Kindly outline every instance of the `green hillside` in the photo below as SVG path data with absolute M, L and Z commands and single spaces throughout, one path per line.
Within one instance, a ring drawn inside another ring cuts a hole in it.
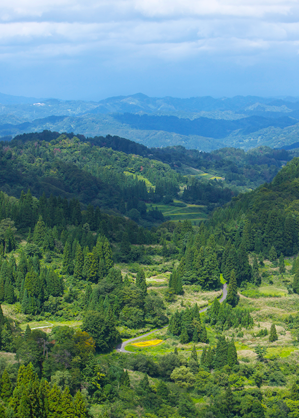
M 0 145 L 0 353 L 0 416 L 13 418 L 56 417 L 167 418 L 214 418 L 297 417 L 299 409 L 298 385 L 299 291 L 299 157 L 290 161 L 272 178 L 290 157 L 289 153 L 260 149 L 247 153 L 239 150 L 225 149 L 209 156 L 193 151 L 186 153 L 183 149 L 149 150 L 129 141 L 111 137 L 94 139 L 78 136 L 46 132 L 22 137 Z M 256 163 L 251 175 L 260 186 L 255 190 L 238 194 L 246 185 L 230 187 L 226 180 L 231 173 L 243 176 L 253 158 Z M 272 182 L 261 184 L 267 174 Z M 237 166 L 239 173 L 232 171 Z

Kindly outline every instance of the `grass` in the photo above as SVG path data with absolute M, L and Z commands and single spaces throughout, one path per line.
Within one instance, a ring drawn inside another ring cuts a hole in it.
M 158 204 L 157 205 L 147 204 L 148 208 L 153 208 L 157 207 L 163 214 L 164 216 L 169 218 L 174 221 L 181 221 L 187 219 L 194 223 L 197 221 L 206 220 L 208 216 L 203 210 L 206 207 L 202 205 L 197 205 L 187 204 L 179 200 L 175 200 L 174 203 L 177 204 L 181 204 L 186 207 L 179 207 L 170 205 Z
M 285 358 L 291 355 L 293 352 L 298 351 L 296 348 L 292 347 L 269 347 L 267 351 L 267 356 L 266 354 L 265 358 L 269 358 L 278 357 Z
M 78 328 L 82 325 L 82 321 L 61 321 L 53 320 L 49 319 L 49 321 L 37 321 L 25 322 L 20 325 L 20 329 L 25 330 L 27 326 L 28 325 L 29 325 L 31 329 L 37 328 L 41 329 L 52 328 L 58 326 L 66 326 Z

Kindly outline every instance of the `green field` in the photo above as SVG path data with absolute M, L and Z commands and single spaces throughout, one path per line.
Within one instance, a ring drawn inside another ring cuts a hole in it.
M 182 221 L 186 219 L 190 220 L 192 223 L 204 220 L 206 220 L 208 216 L 204 211 L 205 206 L 201 205 L 196 205 L 186 204 L 182 201 L 174 200 L 174 203 L 178 203 L 186 206 L 184 207 L 180 207 L 169 205 L 160 204 L 154 205 L 152 204 L 148 204 L 148 209 L 152 208 L 156 208 L 163 213 L 164 217 L 169 218 L 173 221 Z

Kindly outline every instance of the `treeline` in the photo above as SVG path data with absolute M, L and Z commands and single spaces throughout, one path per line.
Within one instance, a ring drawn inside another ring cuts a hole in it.
M 207 336 L 207 332 L 204 324 L 201 320 L 197 304 L 195 304 L 193 308 L 187 308 L 180 312 L 178 310 L 171 316 L 168 328 L 168 330 L 171 334 L 175 336 L 179 336 L 181 344 L 186 344 L 191 341 L 195 343 L 200 342 L 207 343 L 208 339 Z
M 0 189 L 11 196 L 19 197 L 22 190 L 30 190 L 35 197 L 40 197 L 45 193 L 47 197 L 58 196 L 69 200 L 76 199 L 85 205 L 92 205 L 106 210 L 112 210 L 126 215 L 134 220 L 149 225 L 163 221 L 163 214 L 157 210 L 147 210 L 146 203 L 153 197 L 153 202 L 160 201 L 163 197 L 155 193 L 155 181 L 167 175 L 167 184 L 173 183 L 177 189 L 179 175 L 166 166 L 159 162 L 142 161 L 135 162 L 132 155 L 129 159 L 126 154 L 118 153 L 114 155 L 112 150 L 95 147 L 86 142 L 80 142 L 78 138 L 73 136 L 70 140 L 65 134 L 61 136 L 48 142 L 42 141 L 30 141 L 14 140 L 7 145 L 3 142 L 0 148 L 1 173 Z M 147 170 L 153 182 L 151 195 L 146 184 L 147 178 Z M 138 173 L 142 174 L 141 178 L 137 177 Z
M 216 211 L 208 225 L 209 231 L 213 232 L 217 240 L 221 240 L 229 238 L 231 242 L 237 248 L 241 243 L 248 253 L 253 251 L 257 254 L 261 253 L 263 257 L 269 257 L 271 249 L 273 248 L 278 258 L 282 253 L 285 256 L 290 256 L 296 254 L 299 248 L 298 243 L 299 221 L 296 205 L 298 194 L 297 190 L 299 159 L 295 158 L 284 167 L 270 184 L 265 184 L 253 192 L 237 196 L 233 201 L 224 208 Z

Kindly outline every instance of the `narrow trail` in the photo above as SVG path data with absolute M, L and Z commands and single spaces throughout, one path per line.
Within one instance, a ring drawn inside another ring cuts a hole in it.
M 116 351 L 122 353 L 134 353 L 125 350 L 125 347 L 133 342 L 138 340 L 139 339 L 146 337 L 156 332 L 164 329 L 168 327 L 168 324 L 167 326 L 160 328 L 162 329 L 157 329 L 133 338 L 121 343 L 116 347 Z M 224 284 L 223 286 L 223 290 L 221 299 L 218 301 L 221 303 L 226 299 L 227 295 L 227 284 Z M 199 313 L 205 312 L 208 308 L 209 307 L 206 307 L 199 311 Z

